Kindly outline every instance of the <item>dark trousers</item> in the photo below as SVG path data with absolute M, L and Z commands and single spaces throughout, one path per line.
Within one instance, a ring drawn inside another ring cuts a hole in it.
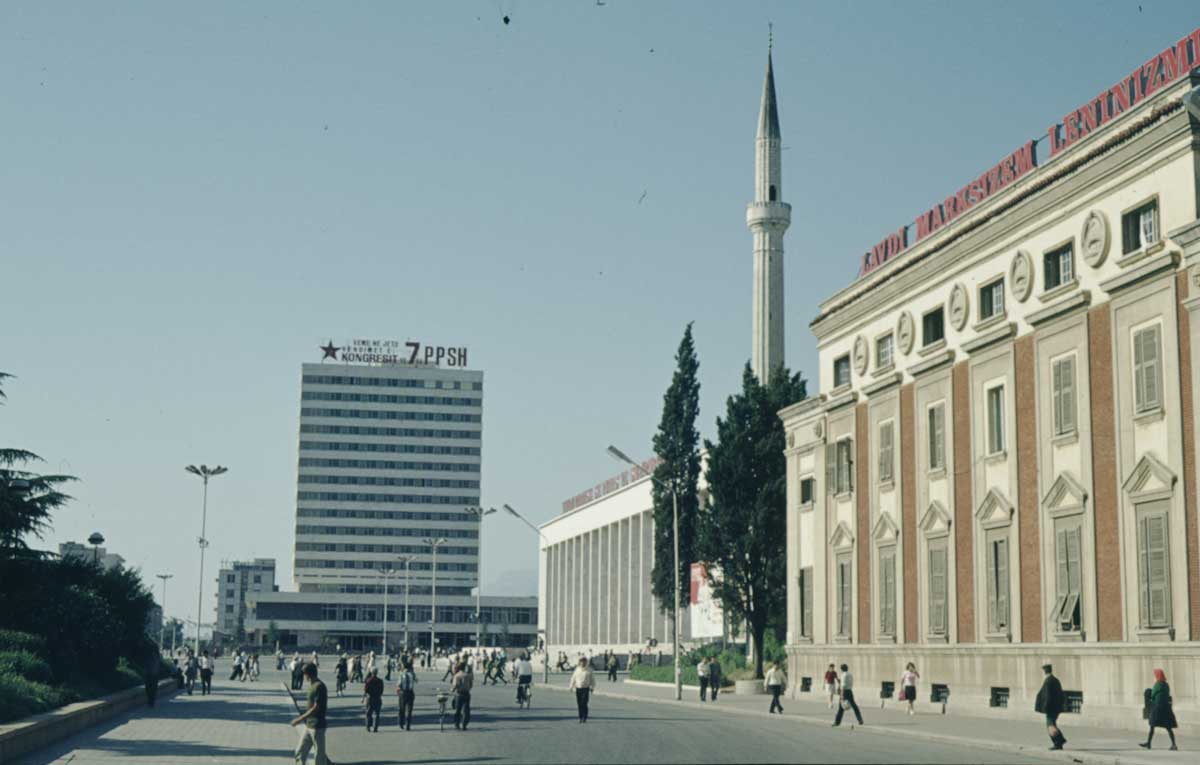
M 771 705 L 768 711 L 772 713 L 777 710 L 781 713 L 783 712 L 783 708 L 780 702 L 780 698 L 783 688 L 781 685 L 771 685 L 767 687 L 772 697 Z
M 201 670 L 200 674 L 201 682 L 201 692 L 203 696 L 211 693 L 211 686 L 212 672 L 211 668 L 206 670 Z
M 703 702 L 707 700 L 707 694 L 709 683 L 709 679 L 706 677 L 699 677 L 700 692 L 700 700 Z
M 301 671 L 294 671 L 292 674 L 292 690 L 302 690 L 303 686 L 303 675 Z
M 587 722 L 588 717 L 588 708 L 590 689 L 580 688 L 575 690 L 578 710 L 579 721 Z
M 229 679 L 232 680 L 238 679 L 242 674 L 242 667 L 239 665 L 235 665 L 232 671 L 231 675 Z
M 158 678 L 147 677 L 145 680 L 145 691 L 148 705 L 152 707 L 155 705 L 158 689 Z
M 717 699 L 718 693 L 720 686 L 720 682 L 719 678 L 715 678 L 709 677 L 709 687 L 711 699 L 714 703 Z
M 185 684 L 186 690 L 188 695 L 193 695 L 193 693 L 195 682 L 195 672 L 190 674 L 185 674 Z
M 368 698 L 366 709 L 366 726 L 368 730 L 378 730 L 379 719 L 381 714 L 382 699 L 377 700 L 373 698 Z
M 613 667 L 608 670 L 608 678 L 610 682 L 617 682 L 617 668 Z
M 852 690 L 848 689 L 843 689 L 842 694 L 842 700 L 844 704 L 848 704 L 853 711 L 859 724 L 863 725 L 863 719 L 860 711 L 855 701 Z M 839 703 L 834 725 L 840 725 L 844 714 L 846 710 L 842 704 Z
M 465 730 L 469 725 L 471 713 L 470 709 L 471 699 L 470 692 L 466 693 L 459 693 L 457 696 L 457 701 L 454 718 L 455 726 Z
M 400 727 L 410 731 L 411 726 L 415 697 L 415 692 L 412 690 L 405 690 L 401 692 L 399 720 Z

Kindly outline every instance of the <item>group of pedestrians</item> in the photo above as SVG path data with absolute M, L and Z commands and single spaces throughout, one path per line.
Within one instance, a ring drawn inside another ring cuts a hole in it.
M 699 680 L 700 702 L 706 702 L 711 689 L 711 701 L 715 703 L 717 701 L 722 679 L 722 669 L 717 657 L 701 657 L 697 665 L 697 673 Z
M 232 660 L 233 664 L 229 680 L 238 680 L 244 682 L 248 680 L 252 681 L 256 681 L 259 676 L 259 655 L 256 653 L 250 654 L 240 649 L 235 652 Z

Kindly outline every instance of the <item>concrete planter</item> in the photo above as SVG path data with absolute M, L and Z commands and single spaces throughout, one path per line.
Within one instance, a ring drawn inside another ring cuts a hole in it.
M 734 692 L 739 695 L 752 695 L 765 694 L 762 680 L 750 679 L 748 680 L 736 680 L 734 684 Z

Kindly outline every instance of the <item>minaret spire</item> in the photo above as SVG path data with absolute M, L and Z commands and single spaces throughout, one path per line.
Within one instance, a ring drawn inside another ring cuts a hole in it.
M 753 329 L 752 368 L 759 380 L 765 384 L 776 369 L 784 363 L 783 236 L 790 224 L 791 206 L 782 202 L 781 137 L 773 69 L 773 26 L 769 24 L 768 59 L 761 100 L 755 151 L 755 199 L 747 207 L 747 225 L 753 234 L 754 244 Z

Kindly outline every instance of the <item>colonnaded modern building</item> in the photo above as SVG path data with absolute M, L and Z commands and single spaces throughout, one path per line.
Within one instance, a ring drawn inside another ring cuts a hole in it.
M 828 661 L 847 662 L 855 669 L 861 697 L 872 696 L 914 660 L 923 678 L 922 701 L 948 687 L 953 706 L 1009 708 L 1009 714 L 1029 715 L 1046 661 L 1053 663 L 1074 708 L 1089 717 L 1141 726 L 1142 690 L 1152 684 L 1152 668 L 1165 668 L 1181 717 L 1200 714 L 1200 546 L 1197 542 L 1196 384 L 1200 377 L 1200 127 L 1180 99 L 1200 84 L 1200 30 L 1196 30 L 1055 124 L 1043 140 L 1029 143 L 883 241 L 863 258 L 858 279 L 822 303 L 812 326 L 818 342 L 821 395 L 781 411 L 788 437 L 788 645 L 790 677 L 819 679 Z
M 611 650 L 621 654 L 643 652 L 673 654 L 671 622 L 662 602 L 651 593 L 651 574 L 655 559 L 653 505 L 650 475 L 657 464 L 657 458 L 644 462 L 641 469 L 627 470 L 564 502 L 561 514 L 540 526 L 541 542 L 539 561 L 539 624 L 551 653 L 566 652 L 570 658 Z M 691 581 L 682 581 L 680 587 L 690 589 L 690 606 L 681 610 L 681 637 L 688 643 L 719 639 L 727 632 L 719 604 L 713 601 L 702 571 L 693 563 Z
M 382 637 L 385 594 L 390 644 L 429 645 L 434 593 L 434 547 L 430 541 L 440 541 L 436 550 L 436 637 L 439 648 L 474 643 L 476 632 L 474 587 L 478 585 L 480 519 L 466 510 L 480 504 L 483 372 L 467 369 L 467 350 L 393 341 L 353 340 L 339 346 L 330 341 L 321 347 L 321 362 L 302 364 L 295 532 L 294 580 L 299 592 L 262 593 L 251 598 L 254 613 L 247 626 L 261 639 L 273 622 L 284 646 L 315 646 L 325 642 L 356 650 L 379 647 Z M 536 642 L 536 599 L 530 596 L 483 599 L 482 618 L 491 643 L 505 633 L 514 646 Z

